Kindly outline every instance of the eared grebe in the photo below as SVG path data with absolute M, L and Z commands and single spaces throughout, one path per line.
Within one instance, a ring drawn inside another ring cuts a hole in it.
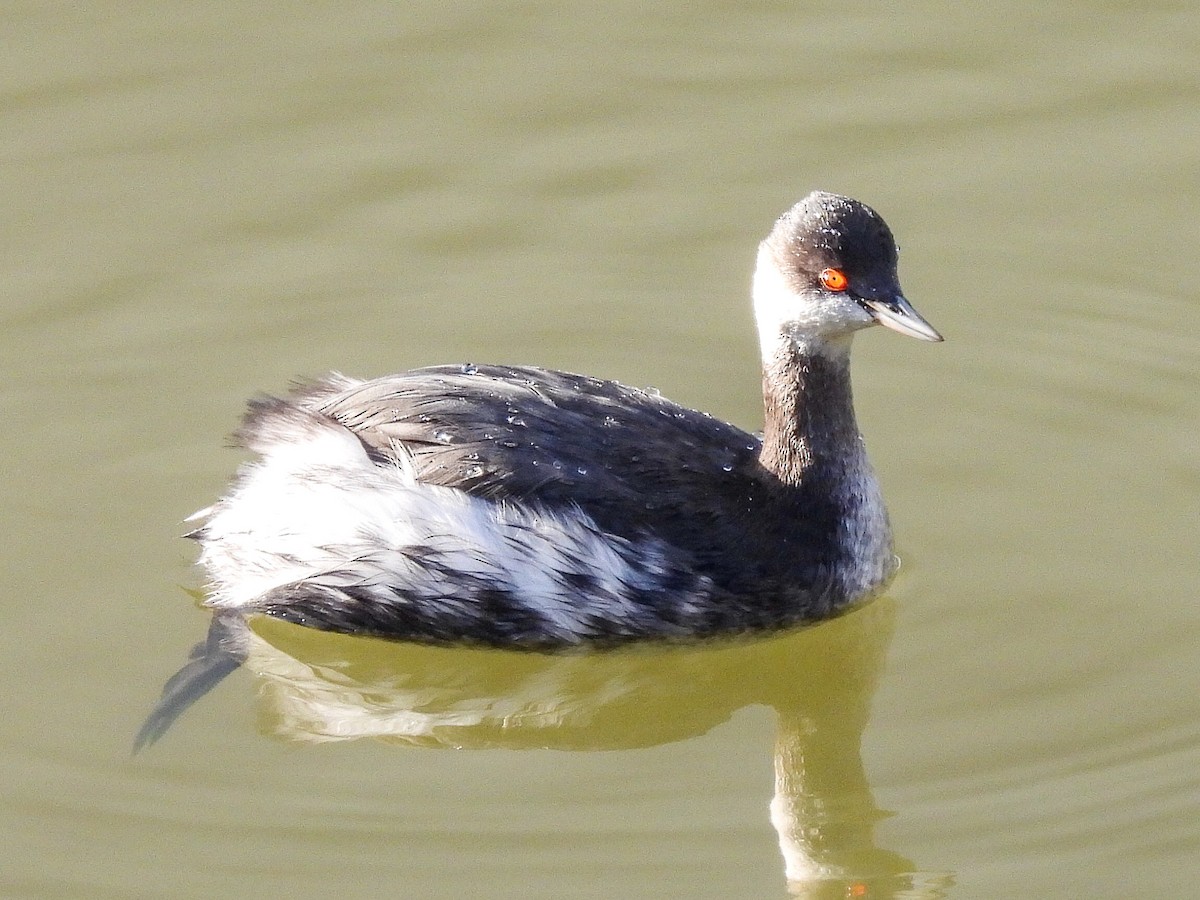
M 193 517 L 207 519 L 195 532 L 211 580 L 210 607 L 262 614 L 326 630 L 413 640 L 535 648 L 709 635 L 784 626 L 827 617 L 880 589 L 897 569 L 887 517 L 852 411 L 849 357 L 853 332 L 877 323 L 923 340 L 942 340 L 901 295 L 893 235 L 878 213 L 853 199 L 816 191 L 783 215 L 760 246 L 753 289 L 764 367 L 765 426 L 761 438 L 647 392 L 608 381 L 531 367 L 473 366 L 432 367 L 363 382 L 334 374 L 295 390 L 289 397 L 254 400 L 236 437 L 261 458 L 244 466 L 227 497 Z

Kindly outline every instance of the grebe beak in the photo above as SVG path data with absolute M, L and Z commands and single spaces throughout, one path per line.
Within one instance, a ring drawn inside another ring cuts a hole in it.
M 940 342 L 944 340 L 943 336 L 919 314 L 903 296 L 898 293 L 888 300 L 880 300 L 860 298 L 860 302 L 879 324 L 905 335 L 932 342 Z

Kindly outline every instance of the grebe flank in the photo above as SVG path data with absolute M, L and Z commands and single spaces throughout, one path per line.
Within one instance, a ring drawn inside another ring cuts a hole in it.
M 546 648 L 657 638 L 685 638 L 781 627 L 828 617 L 881 589 L 897 569 L 886 511 L 855 420 L 848 363 L 853 333 L 876 324 L 928 341 L 943 340 L 900 293 L 895 239 L 878 213 L 850 198 L 815 191 L 781 217 L 760 247 L 752 292 L 762 348 L 765 424 L 761 438 L 650 393 L 603 380 L 529 366 L 434 366 L 364 382 L 332 373 L 284 397 L 253 400 L 236 438 L 259 457 L 243 466 L 227 496 L 192 518 L 206 521 L 191 534 L 202 543 L 201 562 L 211 575 L 209 606 L 275 617 L 326 630 L 429 642 L 468 642 L 505 647 Z

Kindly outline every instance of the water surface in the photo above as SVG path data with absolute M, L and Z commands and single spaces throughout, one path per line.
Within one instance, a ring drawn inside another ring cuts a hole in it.
M 693 897 L 876 896 L 1189 896 L 1200 856 L 1195 512 L 1200 494 L 1196 222 L 1200 119 L 1200 13 L 1169 5 L 910 4 L 903 12 L 843 4 L 696 4 L 672 12 L 630 4 L 461 3 L 443 11 L 376 2 L 187 6 L 10 4 L 2 15 L 3 214 L 0 408 L 7 566 L 2 656 L 10 675 L 3 729 L 0 893 L 15 896 L 300 896 Z M 747 284 L 756 245 L 778 213 L 813 187 L 853 194 L 881 210 L 900 238 L 905 291 L 949 340 L 936 348 L 874 332 L 856 342 L 858 412 L 889 501 L 905 566 L 885 601 L 813 631 L 746 645 L 563 661 L 405 648 L 255 627 L 252 661 L 194 708 L 151 750 L 131 760 L 129 742 L 166 679 L 208 627 L 188 592 L 201 585 L 180 520 L 215 497 L 240 458 L 223 446 L 247 396 L 332 367 L 364 376 L 438 362 L 528 362 L 619 378 L 756 429 L 761 415 Z M 828 884 L 796 862 L 807 857 L 843 868 Z

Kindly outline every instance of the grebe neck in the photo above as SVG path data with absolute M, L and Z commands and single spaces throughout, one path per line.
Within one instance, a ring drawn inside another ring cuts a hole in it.
M 764 366 L 765 428 L 760 464 L 788 487 L 808 516 L 825 520 L 833 556 L 827 561 L 838 596 L 859 599 L 879 589 L 894 573 L 898 564 L 892 550 L 891 533 L 878 482 L 871 467 L 854 416 L 849 368 L 850 336 L 818 343 L 783 340 Z
M 785 483 L 797 486 L 814 475 L 835 476 L 848 465 L 856 468 L 866 462 L 853 408 L 849 363 L 850 336 L 835 341 L 801 342 L 793 339 L 780 341 L 765 361 L 763 378 L 765 421 L 760 463 Z

